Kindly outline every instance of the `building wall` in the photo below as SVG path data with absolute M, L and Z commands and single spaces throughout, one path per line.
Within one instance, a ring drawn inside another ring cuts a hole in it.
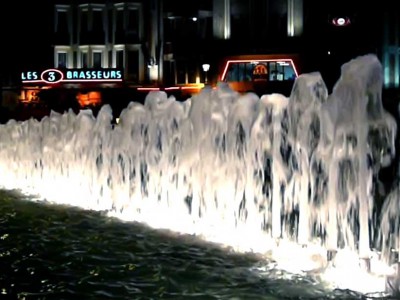
M 77 3 L 69 4 L 55 4 L 54 19 L 55 44 L 54 49 L 54 67 L 64 68 L 122 68 L 124 72 L 124 78 L 129 82 L 138 84 L 146 81 L 146 56 L 151 50 L 146 49 L 147 44 L 144 39 L 146 27 L 144 10 L 147 8 L 140 2 L 124 2 L 112 3 L 107 1 L 103 3 L 97 3 L 81 4 Z

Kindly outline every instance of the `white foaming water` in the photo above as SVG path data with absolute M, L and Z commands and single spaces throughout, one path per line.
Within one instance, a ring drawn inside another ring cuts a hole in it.
M 157 228 L 166 228 L 182 233 L 196 234 L 208 240 L 233 247 L 237 250 L 259 252 L 275 259 L 279 267 L 295 272 L 317 272 L 334 287 L 347 288 L 362 292 L 383 292 L 385 288 L 385 275 L 393 273 L 389 260 L 392 248 L 399 249 L 399 188 L 391 193 L 379 218 L 373 196 L 380 167 L 389 165 L 394 155 L 394 140 L 397 129 L 395 119 L 383 109 L 381 100 L 382 68 L 375 55 L 366 55 L 355 59 L 342 66 L 342 74 L 330 96 L 319 73 L 304 74 L 297 79 L 290 98 L 275 94 L 258 97 L 252 93 L 240 95 L 221 83 L 216 89 L 204 88 L 201 93 L 181 103 L 161 92 L 149 92 L 144 105 L 132 102 L 121 114 L 119 124 L 113 127 L 111 107 L 103 106 L 96 119 L 90 110 L 82 110 L 76 116 L 72 111 L 62 114 L 53 112 L 40 122 L 33 119 L 23 122 L 10 121 L 0 127 L 0 182 L 6 189 L 17 189 L 55 203 L 74 205 L 87 209 L 103 210 L 122 219 L 142 222 Z M 366 272 L 360 265 L 360 259 L 371 259 L 371 273 Z M 326 259 L 328 249 L 338 254 L 331 262 Z M 376 240 L 382 252 L 371 251 Z

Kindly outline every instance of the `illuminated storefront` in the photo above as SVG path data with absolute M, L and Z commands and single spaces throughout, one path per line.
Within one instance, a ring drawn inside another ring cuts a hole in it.
M 41 71 L 26 71 L 21 73 L 21 81 L 23 86 L 20 97 L 22 103 L 41 103 L 40 97 L 46 92 L 58 90 L 62 93 L 67 94 L 67 92 L 74 97 L 80 107 L 94 106 L 98 106 L 102 104 L 103 96 L 103 90 L 109 88 L 121 88 L 123 85 L 123 70 L 114 68 L 104 69 L 57 69 L 54 68 Z
M 242 55 L 227 57 L 221 66 L 221 72 L 219 76 L 219 81 L 227 82 L 233 90 L 243 93 L 248 92 L 255 92 L 260 95 L 268 93 L 273 93 L 277 92 L 289 95 L 292 89 L 293 83 L 298 76 L 301 68 L 298 55 L 280 54 L 273 55 L 269 54 L 267 55 Z

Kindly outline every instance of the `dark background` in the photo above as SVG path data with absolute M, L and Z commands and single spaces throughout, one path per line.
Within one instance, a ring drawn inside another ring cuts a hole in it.
M 34 68 L 46 65 L 52 66 L 53 62 L 52 36 L 53 28 L 53 8 L 54 2 L 48 0 L 40 1 L 10 1 L 1 3 L 0 22 L 1 47 L 2 49 L 0 65 L 3 72 L 14 70 L 19 70 L 22 68 Z
M 324 0 L 316 1 L 304 0 L 305 16 L 304 20 L 305 44 L 303 45 L 304 51 L 310 53 L 310 57 L 306 71 L 318 70 L 322 61 L 328 59 L 332 61 L 333 72 L 337 71 L 337 65 L 349 58 L 367 52 L 379 52 L 378 45 L 382 36 L 382 12 L 386 6 L 387 0 L 374 3 L 356 0 Z M 41 67 L 45 65 L 52 66 L 53 62 L 52 38 L 53 26 L 53 5 L 59 1 L 46 0 L 34 1 L 20 1 L 16 0 L 7 2 L 2 0 L 0 12 L 0 29 L 2 52 L 0 66 L 2 70 Z M 351 26 L 341 28 L 330 25 L 330 19 L 336 15 L 339 16 L 346 15 L 351 17 L 352 21 Z M 325 56 L 328 50 L 333 54 L 329 58 Z M 181 1 L 176 0 L 177 6 Z M 186 0 L 186 4 L 193 0 Z

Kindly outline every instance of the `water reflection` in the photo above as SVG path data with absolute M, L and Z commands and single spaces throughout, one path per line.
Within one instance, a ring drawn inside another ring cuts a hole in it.
M 152 229 L 136 223 L 124 223 L 119 220 L 107 217 L 98 212 L 84 211 L 74 208 L 62 206 L 55 206 L 25 200 L 20 194 L 1 191 L 0 196 L 0 269 L 0 290 L 3 296 L 12 299 L 262 299 L 305 299 L 308 297 L 322 299 L 357 299 L 361 296 L 347 291 L 328 292 L 314 278 L 297 276 L 276 269 L 274 263 L 250 254 L 238 254 L 214 244 L 206 243 L 193 236 L 187 235 L 178 236 L 172 232 Z

